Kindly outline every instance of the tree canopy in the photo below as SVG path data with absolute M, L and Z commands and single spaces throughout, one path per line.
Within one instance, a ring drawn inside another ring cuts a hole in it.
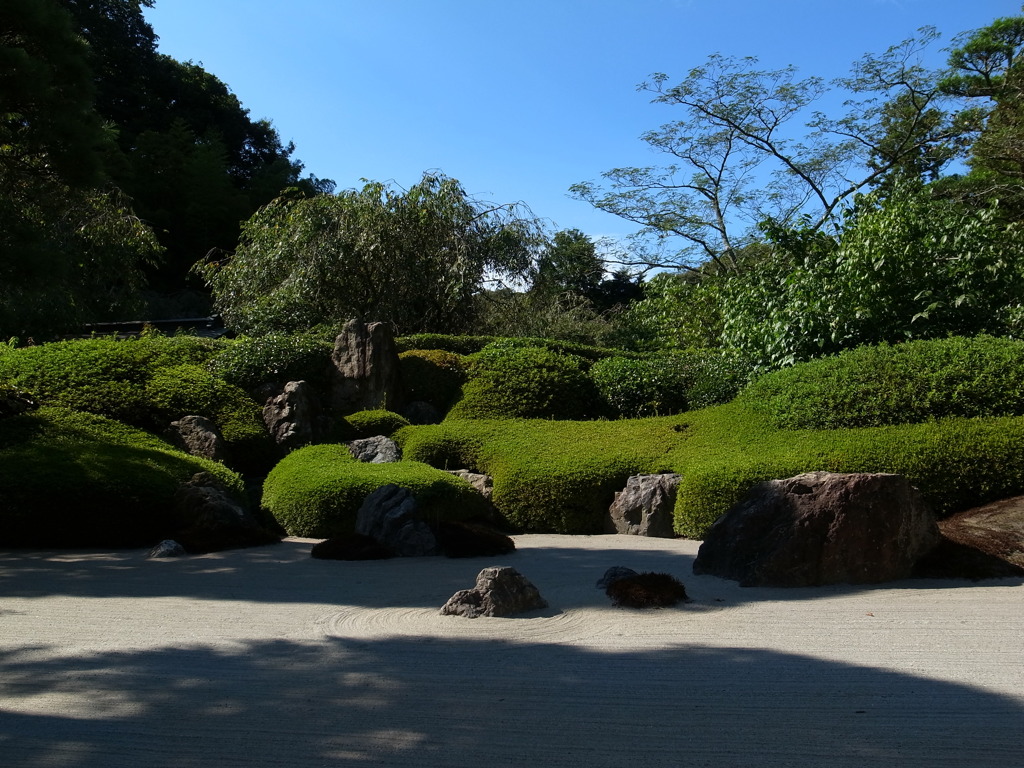
M 405 191 L 376 181 L 334 195 L 281 197 L 260 210 L 243 227 L 241 243 L 232 258 L 207 262 L 200 270 L 212 288 L 217 306 L 231 327 L 250 333 L 308 328 L 318 324 L 336 324 L 352 317 L 390 322 L 399 333 L 467 331 L 473 319 L 473 296 L 489 280 L 514 280 L 527 274 L 544 239 L 539 222 L 518 204 L 490 204 L 469 197 L 458 181 L 438 173 L 425 173 L 420 181 Z

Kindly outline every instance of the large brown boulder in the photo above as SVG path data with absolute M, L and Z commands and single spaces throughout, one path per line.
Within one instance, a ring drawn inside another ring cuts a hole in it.
M 166 438 L 178 448 L 192 455 L 223 462 L 228 458 L 223 436 L 217 426 L 210 420 L 200 415 L 187 415 L 176 421 L 171 422 L 170 426 L 164 433 Z
M 693 573 L 714 575 L 739 581 L 742 586 L 812 586 L 837 583 L 877 583 L 911 577 L 915 564 L 939 542 L 939 532 L 934 517 L 916 489 L 903 476 L 887 474 L 839 474 L 813 472 L 782 480 L 758 483 L 744 499 L 723 515 L 710 529 L 694 563 Z
M 331 403 L 336 415 L 344 415 L 364 410 L 387 409 L 396 411 L 402 406 L 403 392 L 399 369 L 398 355 L 390 327 L 384 323 L 367 324 L 357 320 L 349 320 L 336 339 L 332 357 L 332 382 Z
M 940 545 L 918 565 L 918 574 L 926 577 L 980 579 L 1024 576 L 1024 496 L 1017 496 L 958 513 L 937 523 L 942 537 Z

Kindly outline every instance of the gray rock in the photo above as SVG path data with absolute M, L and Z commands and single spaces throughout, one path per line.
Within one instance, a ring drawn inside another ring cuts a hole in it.
M 168 539 L 162 541 L 150 550 L 147 556 L 149 558 L 173 558 L 183 556 L 187 554 L 185 549 L 178 542 Z
M 401 451 L 396 442 L 384 436 L 375 436 L 368 438 L 356 440 L 346 443 L 352 456 L 359 461 L 369 463 L 389 463 L 401 461 Z
M 385 408 L 396 411 L 402 406 L 402 389 L 398 357 L 390 327 L 383 323 L 366 324 L 358 320 L 350 320 L 336 339 L 332 357 L 332 381 L 331 404 L 335 414 L 342 415 L 359 411 Z
M 409 489 L 391 484 L 377 489 L 366 498 L 357 513 L 355 533 L 367 536 L 394 552 L 399 556 L 412 557 L 438 555 L 439 551 L 435 536 L 426 523 L 419 519 L 417 502 Z
M 293 381 L 285 384 L 281 391 L 267 399 L 262 411 L 263 421 L 276 444 L 289 450 L 319 441 L 323 433 L 321 409 L 317 396 L 312 386 L 304 381 Z
M 605 589 L 613 583 L 624 579 L 639 576 L 639 573 L 627 567 L 621 566 L 611 566 L 596 583 L 596 587 L 600 589 Z
M 498 566 L 482 569 L 477 576 L 475 588 L 456 592 L 440 610 L 441 615 L 457 615 L 469 618 L 476 618 L 481 616 L 502 617 L 544 608 L 548 605 L 535 586 L 513 568 Z
M 745 498 L 714 522 L 700 548 L 693 567 L 694 574 L 709 574 L 739 581 L 742 586 L 812 586 L 837 583 L 877 583 L 910 577 L 916 563 L 940 541 L 936 521 L 917 490 L 902 476 L 887 474 L 839 474 L 813 472 L 786 479 L 758 483 Z
M 490 502 L 493 492 L 493 480 L 491 476 L 485 474 L 475 473 L 465 469 L 449 470 L 449 473 L 465 480 L 474 488 L 478 491 Z
M 614 500 L 609 510 L 607 530 L 615 533 L 656 537 L 673 538 L 675 534 L 673 525 L 676 495 L 681 476 L 677 474 L 660 474 L 656 475 L 642 475 L 630 477 L 624 490 L 615 494 Z
M 173 422 L 165 433 L 170 442 L 191 455 L 223 462 L 228 458 L 222 435 L 216 425 L 207 418 L 197 415 L 190 415 Z

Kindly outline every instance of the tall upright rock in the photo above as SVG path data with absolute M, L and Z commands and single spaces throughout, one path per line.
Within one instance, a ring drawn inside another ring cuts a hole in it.
M 392 332 L 387 324 L 379 322 L 367 324 L 359 320 L 349 320 L 336 339 L 331 358 L 332 364 L 331 404 L 335 417 L 359 411 L 385 408 L 395 411 L 402 406 L 404 394 L 400 376 L 398 356 Z

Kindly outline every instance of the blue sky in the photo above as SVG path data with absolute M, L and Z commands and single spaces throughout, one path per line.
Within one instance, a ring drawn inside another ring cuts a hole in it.
M 635 86 L 654 72 L 664 72 L 675 82 L 713 53 L 758 57 L 765 69 L 795 64 L 802 75 L 843 76 L 864 53 L 879 53 L 929 24 L 943 33 L 933 63 L 945 60 L 940 50 L 957 34 L 1021 12 L 1019 0 L 522 0 L 500 3 L 482 0 L 159 0 L 145 14 L 160 38 L 160 51 L 181 60 L 194 60 L 228 84 L 255 118 L 271 119 L 285 142 L 292 141 L 308 172 L 335 180 L 340 188 L 359 186 L 361 178 L 393 181 L 407 188 L 427 169 L 438 169 L 460 180 L 470 194 L 495 202 L 523 201 L 558 228 L 578 228 L 595 237 L 621 237 L 633 231 L 631 224 L 568 197 L 568 186 L 618 166 L 658 164 L 659 160 L 637 137 L 673 119 L 672 108 L 653 104 Z

